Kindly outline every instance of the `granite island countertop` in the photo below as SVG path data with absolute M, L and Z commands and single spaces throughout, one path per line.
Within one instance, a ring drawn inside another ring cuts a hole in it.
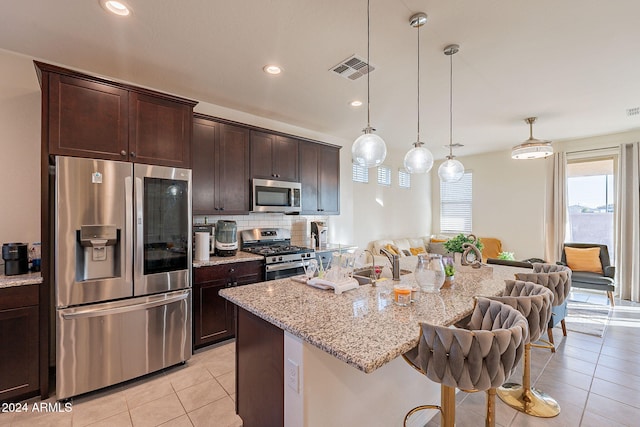
M 27 285 L 40 284 L 43 282 L 43 279 L 40 272 L 34 272 L 25 274 L 8 276 L 4 275 L 0 275 L 0 288 L 6 288 L 10 287 Z
M 392 289 L 394 282 L 387 280 L 381 281 L 376 286 L 366 285 L 339 295 L 329 290 L 320 290 L 289 279 L 282 279 L 220 290 L 220 295 L 253 314 L 366 373 L 374 371 L 417 345 L 419 336 L 419 321 L 440 325 L 450 325 L 462 319 L 472 311 L 474 303 L 473 296 L 491 296 L 500 295 L 504 288 L 504 279 L 514 279 L 514 273 L 528 271 L 525 269 L 495 265 L 473 270 L 469 267 L 458 268 L 455 277 L 455 286 L 451 289 L 443 289 L 437 294 L 418 292 L 416 301 L 405 308 L 394 304 L 392 300 Z M 413 274 L 402 276 L 404 283 L 415 283 Z
M 253 261 L 257 261 L 264 260 L 264 256 L 241 251 L 237 251 L 236 255 L 227 257 L 210 256 L 208 260 L 202 261 L 198 260 L 194 260 L 192 264 L 193 268 L 197 268 L 207 266 L 211 266 L 239 262 Z

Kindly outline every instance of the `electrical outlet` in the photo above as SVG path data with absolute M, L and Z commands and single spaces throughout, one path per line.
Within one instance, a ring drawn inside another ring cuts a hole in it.
M 287 359 L 285 371 L 286 373 L 286 379 L 287 385 L 297 393 L 299 393 L 299 365 L 290 359 Z

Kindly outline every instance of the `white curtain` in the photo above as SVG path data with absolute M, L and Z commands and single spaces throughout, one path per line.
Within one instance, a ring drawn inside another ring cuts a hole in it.
M 566 152 L 557 152 L 551 157 L 547 159 L 547 184 L 545 214 L 545 228 L 544 232 L 545 244 L 545 261 L 553 263 L 561 259 L 562 250 L 565 239 L 565 233 L 567 220 L 566 181 Z
M 620 148 L 620 158 L 618 182 L 619 188 L 617 194 L 616 249 L 616 274 L 620 298 L 640 302 L 640 142 L 630 144 L 622 144 Z

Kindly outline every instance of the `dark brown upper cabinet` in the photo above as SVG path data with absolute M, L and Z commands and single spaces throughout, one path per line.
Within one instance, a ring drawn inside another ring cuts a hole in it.
M 296 139 L 278 135 L 257 131 L 251 131 L 251 178 L 274 179 L 274 180 L 299 182 L 298 167 L 298 149 L 299 141 Z
M 187 168 L 191 167 L 191 145 L 192 111 L 197 102 L 157 92 L 114 82 L 43 63 L 35 62 L 42 89 L 43 126 L 49 154 L 125 161 Z
M 192 168 L 193 190 L 193 214 L 198 215 L 225 214 L 248 214 L 250 210 L 249 145 L 249 130 L 242 127 L 218 122 L 207 116 L 195 114 L 193 121 L 193 143 Z
M 339 187 L 340 169 L 339 148 L 320 144 L 302 141 L 299 146 L 300 158 L 300 180 L 302 187 L 302 214 L 314 215 L 319 214 L 327 215 L 340 213 L 339 204 Z

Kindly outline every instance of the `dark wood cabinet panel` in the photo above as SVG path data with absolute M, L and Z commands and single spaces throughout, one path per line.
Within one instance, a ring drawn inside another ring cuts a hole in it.
M 0 345 L 0 402 L 18 401 L 30 396 L 37 395 L 40 390 L 39 375 L 39 326 L 38 285 L 29 285 L 2 289 L 0 291 Z
M 191 145 L 192 107 L 181 103 L 155 96 L 131 92 L 129 96 L 130 101 L 129 134 L 129 151 L 130 161 L 142 163 L 187 168 L 191 168 Z
M 238 332 L 236 340 L 236 411 L 242 419 L 244 427 L 265 426 L 284 426 L 284 331 L 241 308 L 238 308 L 237 325 Z
M 221 125 L 214 121 L 197 118 L 193 118 L 193 125 L 192 152 L 192 210 L 194 215 L 207 214 L 213 214 L 215 207 L 215 202 L 214 197 L 216 180 L 215 177 L 215 148 L 219 133 L 219 128 Z
M 193 189 L 193 213 L 206 215 L 215 214 L 247 214 L 250 210 L 249 145 L 249 130 L 243 127 L 219 123 L 205 116 L 199 115 L 193 119 L 193 152 L 192 167 Z
M 56 74 L 51 74 L 49 84 L 49 148 L 50 154 L 118 160 L 128 160 L 128 91 L 123 89 L 83 79 Z
M 193 328 L 194 334 L 193 341 L 194 349 L 233 337 L 235 333 L 235 305 L 218 295 L 219 290 L 226 287 L 244 285 L 264 281 L 264 261 L 246 261 L 195 268 L 193 284 L 194 295 L 193 310 Z
M 298 182 L 299 178 L 298 171 L 298 147 L 299 141 L 293 138 L 257 131 L 251 131 L 251 178 L 274 179 L 284 181 L 289 181 Z
M 339 181 L 340 175 L 339 148 L 307 142 L 300 142 L 300 180 L 302 187 L 302 214 L 339 214 Z
M 111 81 L 55 66 L 34 61 L 42 88 L 43 116 L 43 139 L 47 142 L 48 154 L 134 162 L 186 168 L 191 168 L 191 136 L 193 107 L 198 102 L 142 88 Z
M 224 124 L 220 130 L 220 137 L 216 159 L 217 181 L 217 203 L 220 213 L 229 214 L 245 214 L 251 210 L 250 201 L 251 188 L 250 183 L 249 158 L 249 130 L 241 127 Z

